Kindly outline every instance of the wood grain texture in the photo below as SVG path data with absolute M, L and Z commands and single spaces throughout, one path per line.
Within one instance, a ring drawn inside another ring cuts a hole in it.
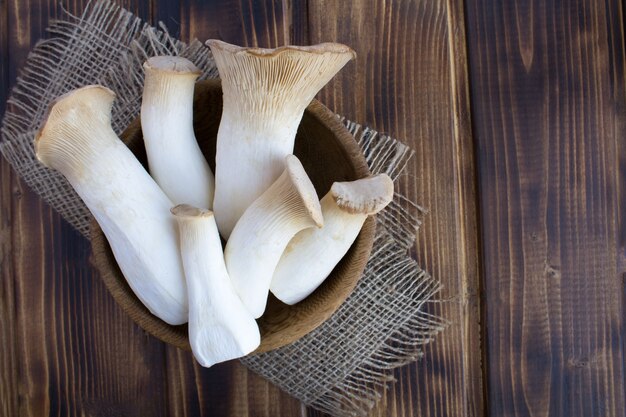
M 12 174 L 8 175 L 8 163 L 2 159 L 2 269 L 3 277 L 1 334 L 8 347 L 2 354 L 2 387 L 0 397 L 2 414 L 10 416 L 75 415 L 98 416 L 108 415 L 143 416 L 164 416 L 167 408 L 167 387 L 164 346 L 143 334 L 116 305 L 90 267 L 89 261 L 90 245 Z M 8 39 L 7 55 L 11 57 L 10 64 L 2 57 L 8 68 L 8 83 L 12 84 L 29 50 L 41 36 L 49 18 L 57 16 L 60 11 L 56 2 L 15 2 L 7 4 L 8 25 L 1 27 Z M 6 327 L 4 318 L 11 318 L 12 323 Z M 73 4 L 79 12 L 85 4 Z M 9 398 L 3 398 L 8 389 Z
M 622 136 L 622 140 L 617 141 L 617 155 L 618 165 L 615 173 L 616 181 L 618 203 L 617 212 L 617 226 L 619 243 L 618 250 L 618 273 L 621 273 L 623 283 L 626 283 L 626 163 L 626 140 L 623 139 L 626 134 L 626 89 L 615 88 L 612 92 L 613 94 L 611 98 L 615 104 L 617 111 L 617 115 L 615 127 L 615 133 L 616 137 Z M 626 79 L 626 39 L 623 39 L 621 54 L 619 48 L 614 51 L 616 55 L 612 60 L 612 76 L 611 83 L 614 85 L 626 85 Z M 621 31 L 622 35 L 626 34 L 626 6 L 621 4 L 621 17 L 619 13 L 609 14 L 608 25 L 610 31 Z M 622 334 L 626 333 L 626 319 L 623 324 Z M 621 307 L 626 310 L 626 306 Z
M 17 333 L 14 305 L 15 283 L 13 265 L 13 248 L 12 229 L 13 217 L 12 202 L 15 197 L 12 187 L 14 183 L 13 174 L 8 164 L 3 159 L 0 163 L 0 172 L 2 180 L 0 184 L 0 272 L 2 280 L 0 284 L 0 342 L 2 346 L 0 353 L 0 415 L 5 416 L 18 415 L 18 403 L 17 368 L 19 360 L 16 350 L 17 346 L 15 342 Z
M 11 233 L 13 192 L 12 194 L 13 173 L 7 163 L 3 161 L 0 165 L 0 293 L 0 343 L 3 347 L 0 351 L 0 415 L 16 415 L 18 408 L 18 399 L 17 388 L 14 383 L 17 379 L 17 362 L 15 339 L 16 332 L 14 308 L 14 278 L 12 258 L 12 240 Z M 8 94 L 9 76 L 8 31 L 3 29 L 0 33 L 0 83 L 0 115 L 4 115 L 5 102 Z M 0 2 L 0 26 L 5 29 L 8 24 L 8 2 Z
M 10 379 L 2 387 L 13 391 L 13 411 L 5 415 L 35 416 L 48 415 L 103 415 L 114 413 L 126 415 L 164 415 L 164 396 L 158 391 L 165 391 L 163 357 L 163 347 L 143 335 L 112 300 L 89 266 L 89 246 L 37 197 L 14 177 L 10 187 L 3 187 L 3 202 L 8 196 L 12 198 L 10 225 L 3 228 L 3 239 L 10 236 L 10 243 L 3 242 L 3 251 L 8 244 L 12 251 L 8 268 L 3 267 L 3 277 L 12 282 L 3 283 L 4 287 L 12 288 L 13 296 L 5 301 L 13 321 L 5 355 L 11 354 L 13 361 L 8 367 Z M 2 160 L 3 173 L 9 170 L 7 164 Z
M 168 348 L 168 363 L 170 387 L 169 391 L 170 399 L 169 415 L 176 416 L 212 416 L 247 417 L 302 416 L 306 415 L 306 409 L 296 400 L 259 376 L 249 371 L 236 361 L 219 364 L 209 369 L 201 368 L 188 353 L 172 348 Z
M 624 352 L 623 265 L 618 268 L 618 255 L 624 252 L 623 232 L 618 231 L 618 220 L 623 217 L 617 172 L 624 172 L 624 116 L 624 35 L 620 1 L 585 1 L 565 2 L 547 1 L 507 2 L 484 0 L 468 3 L 468 32 L 475 138 L 477 142 L 481 205 L 486 308 L 488 404 L 490 416 L 621 416 L 626 408 L 624 393 Z
M 19 197 L 19 191 L 14 188 L 16 183 L 15 175 L 6 161 L 2 159 L 0 166 L 0 271 L 2 280 L 0 284 L 0 342 L 3 347 L 0 353 L 0 412 L 4 416 L 18 415 L 19 403 L 18 368 L 20 358 L 17 351 L 17 332 L 15 308 L 15 278 L 13 254 L 13 229 L 14 216 L 13 203 L 15 199 Z M 6 97 L 8 97 L 11 78 L 12 60 L 10 60 L 10 48 L 8 24 L 9 20 L 9 2 L 0 2 L 0 17 L 2 24 L 2 29 L 0 35 L 0 84 L 0 97 L 2 101 L 0 114 L 4 114 Z
M 462 2 L 401 1 L 391 2 L 365 1 L 345 3 L 328 2 L 310 2 L 309 29 L 311 44 L 332 39 L 352 46 L 357 51 L 357 61 L 348 65 L 319 95 L 319 99 L 340 114 L 405 140 L 416 152 L 400 190 L 430 211 L 418 235 L 417 258 L 425 269 L 443 282 L 444 288 L 440 296 L 448 302 L 429 306 L 429 311 L 443 316 L 453 323 L 426 351 L 422 361 L 394 373 L 398 381 L 386 395 L 373 415 L 386 416 L 477 416 L 483 414 L 479 338 L 477 219 L 473 159 L 466 72 Z M 343 16 L 330 20 L 326 16 Z
M 428 208 L 414 254 L 427 270 L 444 282 L 443 303 L 429 305 L 428 309 L 449 319 L 452 325 L 429 347 L 421 361 L 395 371 L 396 382 L 384 395 L 373 416 L 618 416 L 625 411 L 624 288 L 626 273 L 626 96 L 624 45 L 624 8 L 619 0 L 558 2 L 554 1 L 360 0 L 348 4 L 332 1 L 278 1 L 124 0 L 118 2 L 151 23 L 164 22 L 172 34 L 184 40 L 218 38 L 238 44 L 271 47 L 333 40 L 351 45 L 359 55 L 317 97 L 334 111 L 406 141 L 417 151 L 401 189 L 416 202 Z M 20 182 L 3 159 L 0 163 L 0 379 L 0 415 L 170 416 L 320 416 L 235 361 L 204 369 L 188 353 L 166 346 L 142 332 L 117 306 L 89 265 L 89 245 Z M 60 3 L 50 0 L 0 1 L 0 98 L 3 103 L 31 47 L 41 36 L 49 18 L 61 16 Z M 78 15 L 86 1 L 63 1 L 63 7 Z
M 2 61 L 0 61 L 0 118 L 3 116 L 5 109 L 9 91 L 9 69 L 11 65 L 9 55 L 8 30 L 4 29 L 0 29 L 0 57 L 2 57 Z M 0 3 L 0 27 L 4 28 L 8 28 L 8 4 L 5 0 Z

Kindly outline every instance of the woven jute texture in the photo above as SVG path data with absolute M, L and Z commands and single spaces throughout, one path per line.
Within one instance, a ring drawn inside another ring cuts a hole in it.
M 299 341 L 278 350 L 244 358 L 244 364 L 308 405 L 337 416 L 365 415 L 374 406 L 392 377 L 392 370 L 414 360 L 422 354 L 422 347 L 446 326 L 443 320 L 426 312 L 424 306 L 439 290 L 440 284 L 421 269 L 407 253 L 414 242 L 422 209 L 404 196 L 397 193 L 394 200 L 379 216 L 374 248 L 362 278 L 351 296 L 327 322 Z M 144 23 L 131 13 L 108 1 L 97 1 L 87 5 L 81 16 L 67 15 L 49 27 L 50 37 L 38 43 L 29 56 L 9 99 L 1 130 L 0 151 L 27 184 L 62 215 L 71 225 L 88 239 L 90 213 L 62 176 L 41 166 L 34 156 L 33 139 L 49 104 L 54 98 L 75 88 L 98 83 L 111 88 L 117 95 L 112 117 L 114 130 L 120 134 L 139 113 L 143 76 L 142 63 L 149 55 L 182 55 L 194 62 L 203 72 L 202 78 L 217 77 L 217 72 L 209 50 L 196 40 L 186 44 L 173 38 L 163 26 L 158 29 Z M 395 181 L 400 180 L 413 151 L 398 141 L 344 119 L 345 124 L 360 146 L 373 173 L 387 172 Z

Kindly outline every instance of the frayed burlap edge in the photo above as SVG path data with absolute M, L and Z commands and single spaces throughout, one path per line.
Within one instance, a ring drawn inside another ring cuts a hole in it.
M 140 63 L 138 69 L 132 65 L 137 61 L 155 55 L 181 55 L 193 61 L 203 72 L 203 78 L 216 77 L 217 71 L 209 50 L 196 40 L 187 45 L 173 38 L 164 30 L 158 30 L 146 24 L 129 12 L 107 1 L 97 1 L 87 5 L 83 14 L 78 17 L 66 13 L 68 20 L 54 21 L 47 30 L 53 37 L 39 42 L 30 53 L 7 103 L 7 111 L 3 120 L 1 131 L 0 151 L 27 184 L 83 235 L 88 238 L 91 215 L 78 196 L 62 176 L 38 163 L 34 154 L 33 139 L 51 100 L 73 89 L 90 84 L 102 84 L 112 89 L 117 95 L 112 111 L 112 126 L 119 135 L 139 113 L 143 73 Z
M 408 254 L 420 224 L 421 208 L 401 194 L 396 194 L 393 202 L 378 217 L 378 229 L 373 251 L 363 276 L 352 295 L 326 323 L 296 343 L 272 352 L 245 358 L 241 361 L 251 369 L 267 378 L 308 405 L 337 416 L 365 415 L 374 405 L 391 378 L 391 370 L 421 356 L 421 347 L 445 327 L 442 320 L 423 311 L 423 304 L 429 302 L 440 287 L 440 283 L 424 272 Z M 51 38 L 38 43 L 30 54 L 9 99 L 1 130 L 0 151 L 27 184 L 64 217 L 71 225 L 88 238 L 90 213 L 63 177 L 39 164 L 34 154 L 33 139 L 50 102 L 63 93 L 88 84 L 103 84 L 117 93 L 117 99 L 112 112 L 113 129 L 119 134 L 139 113 L 143 73 L 141 64 L 147 57 L 161 54 L 180 55 L 192 60 L 203 72 L 203 78 L 214 77 L 217 73 L 209 50 L 196 40 L 187 45 L 171 37 L 163 25 L 159 30 L 146 24 L 129 12 L 106 0 L 88 3 L 81 17 L 67 14 L 66 19 L 52 23 L 49 29 Z M 359 144 L 373 173 L 387 172 L 395 181 L 399 178 L 413 152 L 399 141 L 344 119 L 345 124 Z
M 413 361 L 422 355 L 422 346 L 432 340 L 437 333 L 446 327 L 445 321 L 424 311 L 422 307 L 440 290 L 440 283 L 428 275 L 406 252 L 413 245 L 423 209 L 396 192 L 394 200 L 377 218 L 377 232 L 373 250 L 363 275 L 350 297 L 326 323 L 303 338 L 278 350 L 247 357 L 241 360 L 247 367 L 280 386 L 284 390 L 308 405 L 336 416 L 358 416 L 367 414 L 381 397 L 381 392 L 393 378 L 391 373 L 393 369 Z M 386 173 L 397 181 L 413 153 L 407 146 L 387 136 L 344 120 L 345 125 L 354 136 L 363 151 L 372 173 Z

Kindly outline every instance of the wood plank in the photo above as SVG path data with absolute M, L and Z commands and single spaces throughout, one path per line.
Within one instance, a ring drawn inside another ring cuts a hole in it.
M 128 10 L 148 22 L 150 22 L 153 18 L 153 14 L 152 1 L 125 0 L 116 0 L 115 3 Z M 84 6 L 80 2 L 80 9 L 76 11 L 78 12 L 82 11 Z
M 14 274 L 12 256 L 12 248 L 11 227 L 13 220 L 12 201 L 14 197 L 12 186 L 14 182 L 13 173 L 9 165 L 4 159 L 0 158 L 0 221 L 0 275 L 3 279 L 0 283 L 0 343 L 3 347 L 0 351 L 0 415 L 7 416 L 18 415 L 18 401 L 16 339 L 15 313 L 14 306 Z M 8 40 L 8 2 L 0 2 L 0 117 L 4 115 L 5 105 L 9 92 L 9 74 L 10 60 Z
M 261 377 L 249 371 L 237 361 L 232 361 L 216 365 L 208 369 L 200 367 L 190 353 L 173 348 L 168 348 L 167 356 L 170 406 L 169 415 L 176 416 L 194 415 L 195 416 L 253 417 L 296 416 L 303 415 L 304 410 L 298 401 L 283 392 L 277 387 Z
M 481 196 L 483 252 L 486 301 L 488 404 L 490 416 L 609 416 L 622 415 L 625 409 L 623 272 L 624 234 L 623 192 L 625 163 L 624 144 L 624 33 L 620 0 L 559 2 L 547 1 L 508 2 L 481 0 L 467 3 L 471 88 Z
M 176 38 L 180 38 L 181 14 L 181 0 L 163 2 L 165 1 L 151 0 L 150 3 L 150 23 L 155 26 L 161 23 L 167 27 L 169 33 Z
M 0 416 L 13 416 L 18 415 L 18 378 L 17 374 L 18 364 L 16 337 L 15 305 L 14 301 L 15 279 L 12 256 L 13 252 L 13 243 L 11 226 L 13 222 L 12 200 L 15 196 L 13 192 L 13 174 L 7 162 L 3 158 L 0 162 L 0 213 L 0 272 L 2 279 L 0 283 L 0 342 L 2 346 L 0 353 Z
M 15 182 L 14 216 L 11 228 L 14 267 L 15 271 L 13 308 L 15 312 L 17 375 L 14 385 L 19 391 L 19 415 L 39 415 L 98 414 L 106 410 L 127 415 L 162 416 L 166 409 L 164 391 L 163 347 L 136 327 L 114 302 L 89 265 L 89 245 L 21 183 Z
M 8 47 L 8 3 L 3 1 L 4 2 L 0 2 L 0 121 L 4 113 L 6 100 L 9 92 L 9 73 L 10 59 Z
M 610 97 L 616 108 L 616 117 L 613 135 L 621 140 L 617 139 L 617 164 L 615 174 L 615 179 L 617 198 L 617 215 L 616 219 L 618 250 L 618 262 L 617 269 L 623 284 L 626 284 L 626 140 L 623 140 L 626 132 L 626 89 L 614 88 Z M 611 77 L 609 82 L 615 86 L 626 86 L 626 5 L 618 2 L 617 7 L 607 10 L 607 31 L 611 33 L 621 33 L 621 50 L 619 44 L 620 40 L 619 36 L 609 39 L 611 54 L 610 63 L 611 67 L 610 71 Z M 622 335 L 626 334 L 626 319 L 623 323 Z M 626 299 L 621 302 L 626 304 Z M 611 42 L 617 42 L 613 46 Z
M 452 318 L 453 322 L 463 323 L 461 332 L 463 340 L 460 352 L 463 356 L 464 372 L 460 388 L 464 396 L 465 415 L 478 417 L 485 414 L 484 398 L 486 389 L 483 379 L 483 361 L 484 355 L 481 349 L 481 334 L 484 330 L 481 326 L 481 275 L 478 195 L 476 169 L 474 154 L 475 141 L 472 133 L 467 48 L 464 5 L 463 0 L 448 0 L 447 5 L 451 87 L 453 110 L 453 121 L 456 150 L 455 157 L 455 171 L 458 194 L 456 210 L 459 238 L 459 263 L 457 271 L 460 277 L 457 285 L 459 297 L 453 297 L 451 301 L 459 300 L 461 307 L 457 311 L 457 316 Z M 427 375 L 423 374 L 422 378 L 427 380 Z
M 351 45 L 357 52 L 357 62 L 349 64 L 320 94 L 319 99 L 338 113 L 404 140 L 417 152 L 400 190 L 430 210 L 419 233 L 415 255 L 423 267 L 443 282 L 444 288 L 440 296 L 449 302 L 429 306 L 429 310 L 450 320 L 453 324 L 427 348 L 423 361 L 398 370 L 394 374 L 398 381 L 386 395 L 373 416 L 427 416 L 483 416 L 479 336 L 479 275 L 476 195 L 466 68 L 463 5 L 462 1 L 399 1 L 391 2 L 363 0 L 344 4 L 328 1 L 309 3 L 309 30 L 311 43 L 334 40 Z
M 22 243 L 17 227 L 20 210 L 24 206 L 19 206 L 14 202 L 21 201 L 22 191 L 14 175 L 2 176 L 3 188 L 3 209 L 11 213 L 11 220 L 3 234 L 9 241 L 8 245 L 11 250 L 10 260 L 11 264 L 8 277 L 11 281 L 4 285 L 10 289 L 5 300 L 7 310 L 10 310 L 13 349 L 11 353 L 12 358 L 15 362 L 9 367 L 11 380 L 6 382 L 13 386 L 11 394 L 16 396 L 13 398 L 15 415 L 26 415 L 49 410 L 49 401 L 46 394 L 33 387 L 32 378 L 24 378 L 25 368 L 29 368 L 25 357 L 25 348 L 34 350 L 38 348 L 31 342 L 25 347 L 23 341 L 24 330 L 20 323 L 27 318 L 22 318 L 19 310 L 18 301 L 23 273 L 21 265 L 17 256 L 18 251 L 26 250 L 36 256 L 36 251 L 30 252 Z M 7 85 L 13 85 L 17 75 L 17 67 L 23 63 L 31 42 L 30 15 L 25 8 L 29 5 L 21 5 L 17 0 L 6 4 L 7 24 L 4 28 L 7 40 L 7 54 L 10 58 L 7 67 Z M 47 359 L 41 355 L 35 355 L 40 359 L 37 365 L 40 369 L 47 369 Z M 46 376 L 43 371 L 33 371 L 38 373 L 39 379 L 43 381 Z M 8 162 L 2 160 L 3 172 L 7 171 Z M 35 315 L 29 317 L 36 317 L 36 304 L 31 312 Z M 23 394 L 25 401 L 18 401 Z M 36 337 L 32 340 L 41 340 L 41 337 Z
M 1 391 L 8 390 L 7 415 L 130 415 L 164 416 L 167 410 L 166 381 L 163 344 L 145 335 L 118 307 L 89 265 L 90 245 L 13 175 L 5 175 L 9 170 L 7 162 L 2 160 L 1 190 L 3 274 L 2 316 L 1 337 L 11 337 L 14 347 L 3 350 L 0 376 L 8 379 Z M 48 17 L 59 14 L 57 2 L 34 1 L 26 2 L 13 1 L 7 4 L 9 23 L 1 29 L 8 34 L 8 49 L 11 59 L 9 67 L 9 83 L 12 83 L 29 50 L 43 33 Z M 74 5 L 79 12 L 86 2 Z M 5 317 L 11 320 L 10 327 L 4 324 Z M 4 365 L 8 355 L 13 363 Z
M 211 38 L 217 38 L 229 42 L 249 46 L 274 47 L 289 43 L 291 22 L 291 7 L 290 2 L 275 3 L 269 2 L 239 1 L 212 1 L 182 0 L 166 2 L 153 2 L 153 23 L 163 21 L 171 34 L 186 42 L 195 38 L 203 42 Z M 302 12 L 302 6 L 295 6 L 295 12 Z

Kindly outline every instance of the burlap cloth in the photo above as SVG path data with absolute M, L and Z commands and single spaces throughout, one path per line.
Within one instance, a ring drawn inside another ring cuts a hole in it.
M 440 289 L 440 284 L 421 269 L 408 254 L 419 225 L 420 208 L 399 193 L 394 201 L 378 218 L 378 230 L 372 254 L 363 276 L 353 294 L 326 323 L 299 341 L 276 351 L 243 358 L 242 363 L 306 404 L 337 416 L 364 415 L 373 407 L 392 378 L 392 370 L 419 357 L 422 346 L 444 327 L 443 320 L 424 311 L 423 306 Z M 24 180 L 74 227 L 88 239 L 90 213 L 65 180 L 58 174 L 45 168 L 36 161 L 33 149 L 34 135 L 51 100 L 72 89 L 94 83 L 104 84 L 117 93 L 117 100 L 113 109 L 113 127 L 119 134 L 138 115 L 143 81 L 142 63 L 149 56 L 167 54 L 185 56 L 203 70 L 203 78 L 218 76 L 209 50 L 196 40 L 187 45 L 171 37 L 163 26 L 159 30 L 146 24 L 129 12 L 107 1 L 89 3 L 81 16 L 66 15 L 63 20 L 54 22 L 49 29 L 50 38 L 39 42 L 30 55 L 12 92 L 2 126 L 0 151 Z M 345 120 L 347 127 L 358 142 L 373 173 L 385 172 L 395 180 L 399 179 L 413 151 L 398 141 Z

